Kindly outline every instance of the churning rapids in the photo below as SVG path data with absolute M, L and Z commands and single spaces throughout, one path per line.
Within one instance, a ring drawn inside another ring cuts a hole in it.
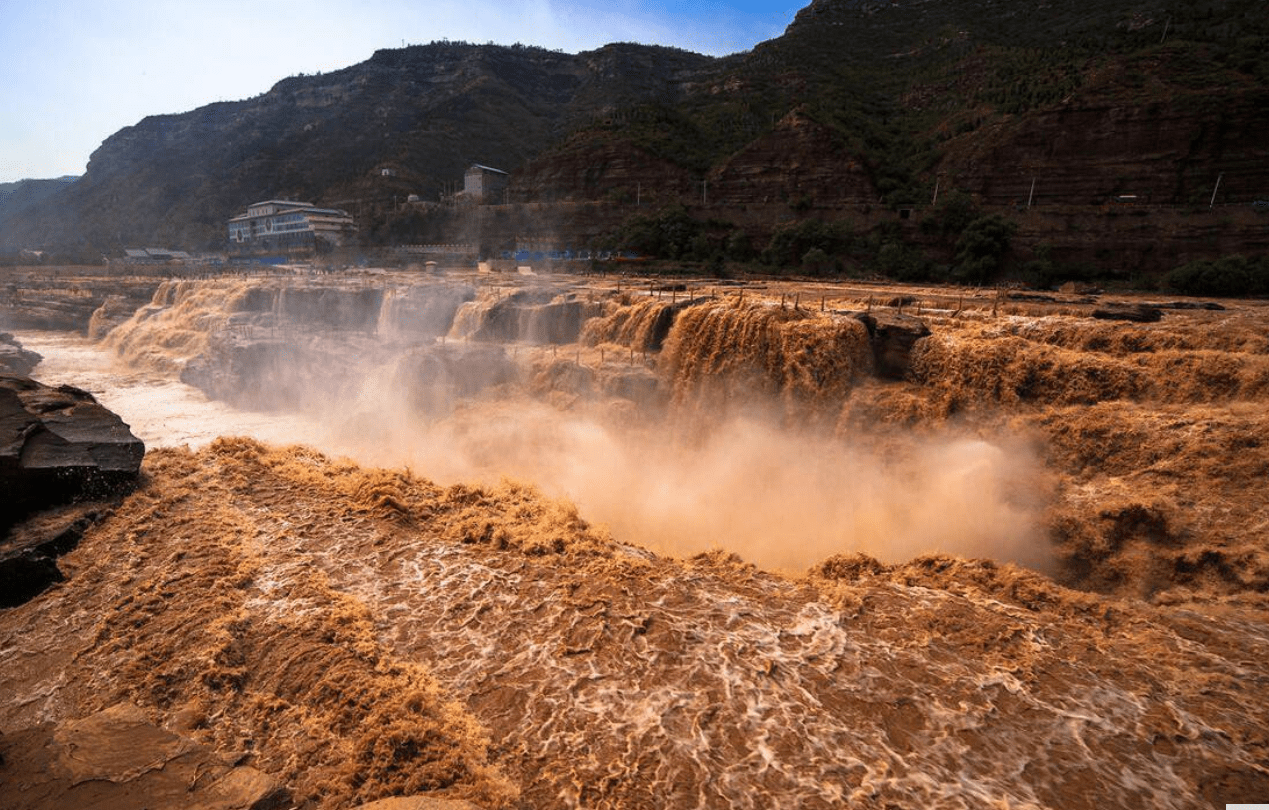
M 381 276 L 358 280 L 281 278 L 163 282 L 150 305 L 115 323 L 93 322 L 97 339 L 19 331 L 22 343 L 46 356 L 34 378 L 88 388 L 148 443 L 144 483 L 60 561 L 68 581 L 0 617 L 0 732 L 80 716 L 129 700 L 161 723 L 280 779 L 301 808 L 347 808 L 382 797 L 425 793 L 491 808 L 984 808 L 1194 808 L 1269 800 L 1269 524 L 1260 499 L 1269 453 L 1255 438 L 1268 435 L 1269 349 L 1263 309 L 1170 313 L 1161 325 L 1094 322 L 1072 307 L 1049 312 L 931 299 L 903 302 L 924 325 L 844 288 L 795 297 L 778 289 L 617 290 L 615 281 Z

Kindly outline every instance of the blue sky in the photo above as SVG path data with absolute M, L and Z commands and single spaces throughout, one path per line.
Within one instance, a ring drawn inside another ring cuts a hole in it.
M 238 100 L 258 95 L 286 76 L 335 70 L 368 59 L 375 50 L 442 39 L 532 45 L 578 53 L 616 40 L 669 45 L 718 56 L 744 50 L 781 34 L 807 0 L 697 2 L 660 0 L 311 0 L 296 3 L 265 0 L 176 1 L 172 0 L 0 0 L 0 181 L 82 174 L 92 151 L 109 135 L 150 115 L 183 112 L 220 100 Z

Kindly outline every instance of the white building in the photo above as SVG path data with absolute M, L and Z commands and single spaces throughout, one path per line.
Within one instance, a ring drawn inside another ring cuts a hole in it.
M 330 247 L 344 245 L 356 234 L 356 227 L 352 216 L 343 210 L 318 208 L 311 203 L 286 200 L 268 200 L 250 205 L 245 212 L 228 221 L 228 236 L 231 250 L 287 250 L 313 248 L 322 245 Z

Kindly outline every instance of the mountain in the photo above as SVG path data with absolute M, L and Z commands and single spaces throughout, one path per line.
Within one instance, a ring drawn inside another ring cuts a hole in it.
M 1269 191 L 1269 168 L 1261 135 L 1269 124 L 1269 10 L 1258 0 L 1211 0 L 1195 3 L 1158 0 L 1117 0 L 1092 6 L 1068 0 L 1029 2 L 1021 0 L 817 0 L 799 13 L 784 35 L 734 59 L 721 61 L 711 82 L 658 117 L 636 114 L 593 128 L 609 152 L 617 140 L 669 158 L 697 173 L 726 176 L 728 163 L 763 140 L 785 141 L 789 112 L 817 124 L 834 146 L 817 152 L 797 148 L 797 139 L 765 150 L 791 170 L 821 163 L 810 197 L 853 198 L 859 190 L 857 168 L 864 165 L 877 196 L 895 205 L 929 200 L 938 176 L 946 176 L 951 186 L 1001 204 L 1014 201 L 1034 177 L 1048 177 L 1040 191 L 1050 203 L 1100 204 L 1119 194 L 1136 193 L 1163 204 L 1190 203 L 1225 173 L 1225 199 L 1244 202 Z M 744 197 L 795 197 L 799 192 L 778 172 L 771 172 L 765 189 L 748 188 Z M 575 135 L 573 141 L 586 150 L 599 139 Z M 834 180 L 855 191 L 841 196 L 834 189 Z M 557 158 L 583 163 L 566 149 Z
M 562 136 L 573 121 L 588 120 L 609 108 L 648 96 L 677 101 L 692 78 L 715 60 L 671 48 L 617 44 L 575 55 L 524 47 L 481 46 L 447 42 L 376 52 L 368 61 L 333 73 L 287 78 L 259 97 L 243 101 L 212 104 L 184 114 L 152 116 L 111 136 L 93 153 L 83 179 L 42 209 L 17 218 L 4 232 L 3 244 L 88 244 L 116 246 L 150 243 L 216 248 L 224 239 L 224 222 L 255 200 L 282 197 L 350 207 L 403 201 L 409 193 L 435 199 L 446 184 L 453 185 L 473 161 L 512 169 Z
M 1196 206 L 1210 202 L 1246 203 L 1269 196 L 1269 54 L 1269 13 L 1263 0 L 1114 0 L 1092 5 L 1072 0 L 815 0 L 798 14 L 782 36 L 740 54 L 718 59 L 666 48 L 619 43 L 576 55 L 529 48 L 443 42 L 378 52 L 367 62 L 325 75 L 289 77 L 258 98 L 149 118 L 112 136 L 94 153 L 83 179 L 0 224 L 0 247 L 77 243 L 106 247 L 145 242 L 199 248 L 219 246 L 225 220 L 254 200 L 290 196 L 348 208 L 358 216 L 366 239 L 409 238 L 410 225 L 392 213 L 408 194 L 435 201 L 474 161 L 511 171 L 511 202 L 601 201 L 616 205 L 708 204 L 713 219 L 743 223 L 752 206 L 776 206 L 796 214 L 850 219 L 852 206 L 912 207 L 930 202 L 939 190 L 960 192 L 980 206 L 1068 205 L 1101 207 L 1123 197 L 1157 205 Z M 773 226 L 759 224 L 751 237 L 760 245 Z
M 26 209 L 56 194 L 78 179 L 72 176 L 63 177 L 49 180 L 30 179 L 0 184 L 0 227 Z

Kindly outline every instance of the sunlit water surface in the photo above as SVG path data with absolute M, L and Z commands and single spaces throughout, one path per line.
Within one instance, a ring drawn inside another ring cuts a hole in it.
M 246 411 L 209 399 L 200 391 L 169 374 L 129 367 L 117 359 L 110 349 L 75 333 L 47 331 L 25 331 L 14 334 L 23 346 L 42 355 L 43 359 L 30 376 L 51 387 L 66 384 L 89 391 L 101 404 L 117 414 L 149 448 L 182 446 L 201 447 L 219 436 L 232 435 L 250 436 L 271 443 L 309 442 L 326 434 L 319 422 L 302 415 Z

